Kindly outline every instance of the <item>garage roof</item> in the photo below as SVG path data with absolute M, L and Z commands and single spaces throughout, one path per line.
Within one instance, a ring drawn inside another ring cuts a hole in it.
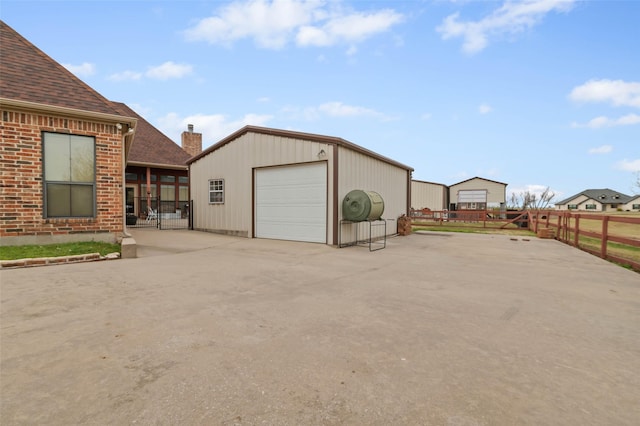
M 413 168 L 381 155 L 341 138 L 301 132 L 254 126 L 248 125 L 233 133 L 187 161 L 188 165 L 233 141 L 246 133 L 256 133 L 311 141 L 320 143 L 331 144 L 344 147 L 406 170 L 413 171 Z

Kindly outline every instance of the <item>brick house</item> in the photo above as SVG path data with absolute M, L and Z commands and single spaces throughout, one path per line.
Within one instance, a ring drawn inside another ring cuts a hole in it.
M 0 20 L 0 45 L 3 51 L 0 66 L 0 162 L 1 169 L 0 216 L 0 241 L 1 245 L 38 244 L 72 241 L 94 240 L 115 242 L 122 237 L 125 230 L 124 197 L 124 168 L 126 157 L 132 146 L 138 118 L 122 112 L 114 105 Z

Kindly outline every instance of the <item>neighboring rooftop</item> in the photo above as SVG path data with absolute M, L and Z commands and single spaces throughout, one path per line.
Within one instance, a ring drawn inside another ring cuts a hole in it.
M 634 197 L 606 188 L 604 189 L 591 189 L 585 190 L 577 194 L 563 200 L 555 203 L 557 205 L 567 204 L 569 202 L 580 196 L 584 196 L 590 199 L 595 200 L 603 204 L 615 204 L 626 203 Z
M 297 139 L 342 146 L 377 159 L 384 162 L 409 171 L 413 171 L 413 168 L 381 155 L 344 139 L 337 137 L 286 130 L 247 125 L 235 132 L 188 160 L 188 165 L 212 152 L 222 147 L 243 135 L 250 132 L 255 133 Z
M 502 185 L 507 185 L 507 183 L 505 183 L 489 179 L 484 178 L 482 177 L 476 176 L 453 184 L 448 186 L 453 186 L 461 184 L 466 182 L 471 181 L 475 179 L 479 179 L 490 182 L 496 183 Z

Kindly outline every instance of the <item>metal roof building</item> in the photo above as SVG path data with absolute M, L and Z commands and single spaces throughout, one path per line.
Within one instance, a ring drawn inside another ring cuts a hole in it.
M 340 138 L 314 134 L 252 126 L 245 126 L 189 160 L 191 196 L 194 202 L 193 211 L 194 229 L 254 238 L 267 238 L 324 243 L 337 246 L 342 235 L 352 235 L 354 224 L 343 224 L 342 206 L 343 198 L 352 190 L 374 191 L 384 199 L 383 217 L 387 235 L 397 233 L 397 218 L 409 213 L 412 168 Z M 366 232 L 366 224 L 355 224 L 362 227 L 360 235 Z

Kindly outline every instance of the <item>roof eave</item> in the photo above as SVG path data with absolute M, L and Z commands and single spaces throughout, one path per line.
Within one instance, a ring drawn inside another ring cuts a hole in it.
M 413 168 L 398 162 L 341 138 L 330 136 L 278 129 L 247 125 L 236 131 L 200 153 L 187 160 L 187 164 L 190 165 L 203 157 L 229 143 L 247 133 L 252 132 L 262 134 L 294 138 L 316 142 L 336 145 L 344 147 L 379 160 L 405 170 L 413 172 Z
M 109 122 L 127 124 L 130 129 L 135 129 L 138 120 L 136 118 L 119 115 L 77 109 L 33 102 L 4 98 L 0 97 L 0 107 L 16 108 L 31 111 L 36 111 L 46 113 L 50 113 L 72 117 L 91 119 L 105 122 Z
M 127 166 L 147 167 L 154 168 L 163 169 L 184 170 L 188 170 L 188 166 L 186 165 L 165 164 L 159 163 L 144 162 L 132 161 L 128 161 Z

